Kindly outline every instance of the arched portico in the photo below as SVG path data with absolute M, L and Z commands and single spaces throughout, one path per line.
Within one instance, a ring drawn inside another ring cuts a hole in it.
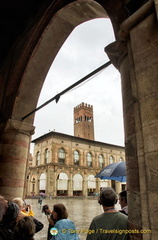
M 105 49 L 114 65 L 119 69 L 122 79 L 122 85 L 125 131 L 125 141 L 127 165 L 127 178 L 129 206 L 129 219 L 131 223 L 131 228 L 141 227 L 145 229 L 152 229 L 152 234 L 143 234 L 142 239 L 156 239 L 158 222 L 157 217 L 158 206 L 157 202 L 158 194 L 157 183 L 158 129 L 157 124 L 158 86 L 157 82 L 158 72 L 157 73 L 158 65 L 157 55 L 158 51 L 157 16 L 157 1 L 148 1 L 139 8 L 135 10 L 131 16 L 127 16 L 131 10 L 129 6 L 124 6 L 124 1 L 117 1 L 116 7 L 111 0 L 107 1 L 98 1 L 106 10 L 113 24 L 114 29 L 117 41 L 109 46 Z M 1 123 L 0 127 L 1 137 L 1 145 L 0 178 L 1 193 L 10 199 L 14 194 L 23 195 L 24 184 L 25 180 L 25 170 L 31 133 L 33 133 L 33 115 L 23 121 L 20 118 L 35 108 L 46 74 L 54 58 L 65 40 L 74 27 L 87 20 L 98 17 L 107 17 L 104 9 L 95 1 L 76 1 L 57 12 L 61 7 L 55 5 L 53 13 L 58 12 L 54 15 L 49 11 L 45 12 L 39 20 L 23 39 L 23 41 L 19 40 L 19 47 L 12 51 L 2 70 L 1 78 L 2 82 L 1 93 Z M 137 211 L 132 210 L 137 206 Z M 86 14 L 80 14 L 83 10 Z M 54 7 L 50 6 L 51 11 Z

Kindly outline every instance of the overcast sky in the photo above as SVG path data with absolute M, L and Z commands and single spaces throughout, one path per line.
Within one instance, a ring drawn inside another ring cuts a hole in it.
M 34 125 L 36 128 L 32 140 L 50 131 L 54 131 L 72 135 L 74 134 L 73 121 L 73 108 L 83 102 L 93 105 L 95 133 L 95 140 L 116 145 L 124 146 L 124 135 L 122 111 L 122 105 L 120 73 L 111 64 L 110 66 L 94 76 L 83 84 L 79 86 L 74 90 L 62 96 L 57 104 L 54 101 L 36 113 Z M 38 106 L 42 104 L 48 100 L 85 76 L 108 61 L 109 59 L 104 51 L 104 47 L 114 41 L 114 37 L 110 19 L 95 19 L 97 20 L 92 20 L 78 26 L 71 34 L 61 49 L 53 63 L 48 73 L 39 99 Z

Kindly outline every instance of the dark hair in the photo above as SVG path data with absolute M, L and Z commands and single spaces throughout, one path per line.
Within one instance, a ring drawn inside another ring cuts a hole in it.
M 67 219 L 68 217 L 68 213 L 66 208 L 65 205 L 64 205 L 60 203 L 61 204 L 55 204 L 53 208 L 54 208 L 54 212 L 58 213 L 57 214 L 57 220 L 63 219 Z
M 7 209 L 4 216 L 3 217 L 3 222 L 2 220 L 3 224 L 10 226 L 8 225 L 14 225 L 15 221 L 18 216 L 19 212 L 19 207 L 16 203 L 12 202 L 8 202 L 7 207 Z
M 16 225 L 14 231 L 14 240 L 32 240 L 35 233 L 35 225 L 31 217 L 27 216 L 25 216 L 25 217 L 19 220 Z
M 105 188 L 103 188 L 100 193 L 99 199 L 99 203 L 104 206 L 108 207 L 113 206 L 115 205 L 117 201 L 117 197 L 116 193 L 113 188 L 107 187 Z
M 126 204 L 127 202 L 127 191 L 125 190 L 121 192 L 120 191 L 119 195 L 121 199 L 125 201 Z
M 7 208 L 7 202 L 4 197 L 0 195 L 0 223 L 2 220 L 4 215 L 5 215 Z

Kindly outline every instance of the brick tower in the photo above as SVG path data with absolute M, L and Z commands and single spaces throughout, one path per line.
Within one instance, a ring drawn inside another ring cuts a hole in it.
M 82 103 L 75 107 L 74 110 L 74 136 L 91 140 L 94 140 L 94 129 L 93 112 L 93 106 L 82 102 Z

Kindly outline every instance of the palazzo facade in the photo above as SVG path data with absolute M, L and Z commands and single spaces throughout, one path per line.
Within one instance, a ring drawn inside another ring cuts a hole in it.
M 113 186 L 117 192 L 121 191 L 124 186 L 120 182 L 101 180 L 94 176 L 106 166 L 114 162 L 125 161 L 125 156 L 124 147 L 114 145 L 96 141 L 94 139 L 93 106 L 83 103 L 74 108 L 74 134 L 78 136 L 73 136 L 53 131 L 46 134 L 34 140 L 34 151 L 32 165 L 29 169 L 27 180 L 27 195 L 37 195 L 41 192 L 44 192 L 47 196 L 51 196 L 55 197 L 60 195 L 69 196 L 84 196 L 96 194 L 98 193 L 101 187 L 109 186 Z

